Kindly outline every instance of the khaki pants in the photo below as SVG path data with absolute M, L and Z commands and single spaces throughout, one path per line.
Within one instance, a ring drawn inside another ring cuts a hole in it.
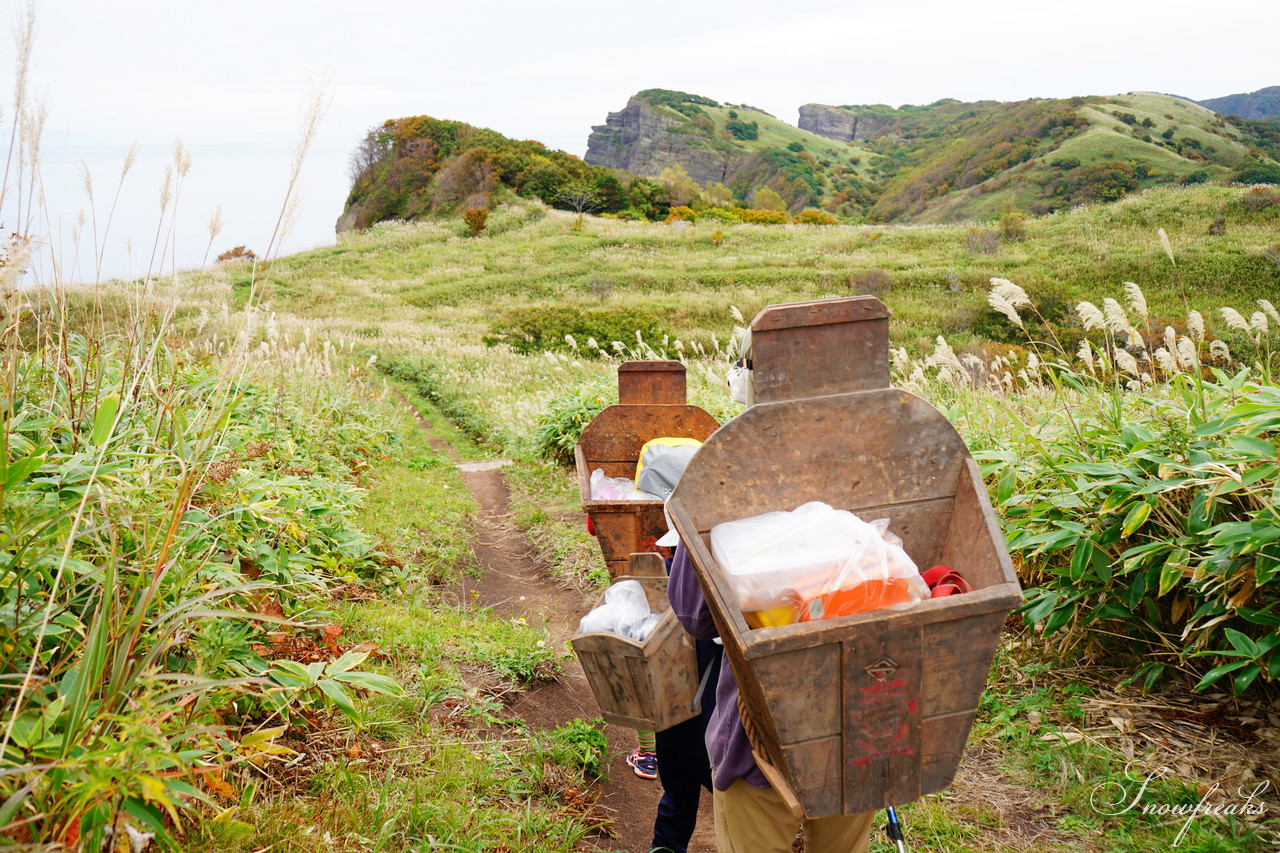
M 739 779 L 726 791 L 715 790 L 713 796 L 715 830 L 718 853 L 790 853 L 797 829 L 804 828 L 806 853 L 868 853 L 870 846 L 870 831 L 875 812 L 799 821 L 793 817 L 774 788 L 758 788 Z

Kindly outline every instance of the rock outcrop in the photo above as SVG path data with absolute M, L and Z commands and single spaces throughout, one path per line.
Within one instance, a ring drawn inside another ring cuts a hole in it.
M 710 146 L 709 142 L 696 134 L 688 132 L 687 123 L 633 96 L 623 110 L 609 113 L 605 124 L 593 127 L 584 159 L 588 164 L 624 170 L 636 175 L 656 177 L 667 167 L 682 166 L 691 178 L 701 184 L 724 181 L 729 167 L 728 157 Z
M 877 137 L 891 124 L 890 120 L 880 116 L 863 116 L 851 111 L 832 106 L 812 103 L 799 107 L 799 128 L 828 138 L 847 143 L 857 140 L 865 140 Z

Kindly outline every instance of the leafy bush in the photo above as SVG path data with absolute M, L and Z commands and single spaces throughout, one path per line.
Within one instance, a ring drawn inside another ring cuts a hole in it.
M 986 255 L 996 254 L 1002 242 L 1002 237 L 998 231 L 987 228 L 970 227 L 967 233 L 966 244 L 969 251 Z
M 776 210 L 743 209 L 738 212 L 739 221 L 750 224 L 787 224 L 787 218 L 785 211 Z
M 217 260 L 221 262 L 242 260 L 252 262 L 256 260 L 257 256 L 252 250 L 247 249 L 242 244 L 218 255 Z
M 700 211 L 700 218 L 713 220 L 726 223 L 734 223 L 743 221 L 742 215 L 744 210 L 736 208 L 712 207 Z
M 170 833 L 181 812 L 200 801 L 198 764 L 206 772 L 271 751 L 282 726 L 239 732 L 224 719 L 232 714 L 258 714 L 252 726 L 327 703 L 355 717 L 349 686 L 397 692 L 391 680 L 354 670 L 355 657 L 323 670 L 307 685 L 276 680 L 293 662 L 265 662 L 253 646 L 265 641 L 263 624 L 303 618 L 323 599 L 329 580 L 379 572 L 373 548 L 351 521 L 359 493 L 351 482 L 389 448 L 393 433 L 377 414 L 340 389 L 311 389 L 305 398 L 189 351 L 169 347 L 162 327 L 154 347 L 141 350 L 109 335 L 93 340 L 63 332 L 50 345 L 4 351 L 5 394 L 0 409 L 6 428 L 0 453 L 0 570 L 6 579 L 0 598 L 5 627 L 0 663 L 11 682 L 0 705 L 6 719 L 6 750 L 0 762 L 0 825 L 26 827 L 30 838 L 75 849 L 102 850 L 107 832 L 126 816 L 134 827 L 155 833 L 159 846 L 176 848 Z
M 681 205 L 671 207 L 664 222 L 670 223 L 679 220 L 691 222 L 696 222 L 699 217 L 698 213 L 689 207 Z
M 864 271 L 851 278 L 849 284 L 852 291 L 856 294 L 882 296 L 890 292 L 893 285 L 893 279 L 888 272 L 880 268 L 873 268 Z
M 604 409 L 617 401 L 617 390 L 613 383 L 601 382 L 586 385 L 574 391 L 551 400 L 545 412 L 539 416 L 534 435 L 534 449 L 541 457 L 567 467 L 575 465 L 574 450 L 584 428 Z
M 576 717 L 575 719 L 551 731 L 549 737 L 553 745 L 553 756 L 563 764 L 579 767 L 590 776 L 600 776 L 607 765 L 608 753 L 608 744 L 604 731 L 604 720 L 599 718 L 588 722 Z
M 580 343 L 594 339 L 602 352 L 606 352 L 613 341 L 630 341 L 638 333 L 651 340 L 661 338 L 663 331 L 656 317 L 635 308 L 581 309 L 570 306 L 538 306 L 507 311 L 490 325 L 489 333 L 481 339 L 488 347 L 503 343 L 524 354 L 573 349 Z
M 1145 173 L 1145 168 L 1140 162 L 1137 166 L 1130 162 L 1111 161 L 1085 166 L 1079 166 L 1068 171 L 1061 179 L 1053 181 L 1046 187 L 1046 195 L 1060 196 L 1066 204 L 1072 205 L 1090 202 L 1105 202 L 1117 200 L 1139 188 L 1140 171 Z
M 735 138 L 741 140 L 754 140 L 758 139 L 758 123 L 754 121 L 750 122 L 745 122 L 739 119 L 730 119 L 725 126 L 726 130 Z
M 1026 238 L 1026 215 L 1018 211 L 1012 210 L 1005 210 L 999 217 L 999 229 L 1001 237 L 1008 241 L 1017 241 Z
M 797 215 L 793 220 L 795 224 L 808 225 L 833 225 L 837 224 L 836 218 L 830 214 L 820 210 L 812 209 L 806 209 Z
M 1261 187 L 1253 187 L 1239 199 L 1240 207 L 1247 211 L 1258 212 L 1280 205 L 1280 191 Z
M 485 228 L 489 212 L 487 208 L 467 208 L 462 215 L 462 219 L 469 229 L 472 237 L 477 237 Z
M 1023 617 L 1046 634 L 1062 632 L 1070 642 L 1146 659 L 1133 673 L 1149 686 L 1174 667 L 1199 672 L 1198 690 L 1227 678 L 1237 694 L 1255 681 L 1280 679 L 1280 511 L 1274 501 L 1280 490 L 1280 386 L 1257 380 L 1248 368 L 1232 374 L 1202 364 L 1221 344 L 1167 331 L 1154 351 L 1142 342 L 1136 356 L 1114 346 L 1116 340 L 1140 340 L 1119 303 L 1110 299 L 1106 315 L 1084 302 L 1078 311 L 1086 327 L 1101 330 L 1103 342 L 1083 343 L 1075 360 L 1061 346 L 1032 343 L 1042 357 L 1019 376 L 1053 394 L 1054 401 L 1039 408 L 1019 439 L 1001 438 L 976 452 L 1005 520 L 1010 550 L 1021 555 L 1027 588 Z M 1023 327 L 1017 306 L 1036 311 L 1018 288 L 1022 301 L 993 289 L 992 305 Z M 1131 310 L 1145 317 L 1145 302 L 1135 284 L 1128 286 Z M 1246 324 L 1261 340 L 1265 323 L 1248 324 L 1236 312 L 1224 311 L 1229 324 Z

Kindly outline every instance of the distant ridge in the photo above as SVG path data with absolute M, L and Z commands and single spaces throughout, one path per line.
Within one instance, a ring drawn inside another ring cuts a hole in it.
M 677 172 L 728 203 L 749 206 L 762 188 L 776 194 L 792 213 L 814 207 L 847 220 L 875 222 L 945 222 L 996 218 L 1008 212 L 1045 214 L 1083 203 L 1113 201 L 1139 189 L 1168 184 L 1242 180 L 1267 182 L 1280 165 L 1280 138 L 1254 121 L 1225 117 L 1189 99 L 1154 92 L 1012 102 L 940 100 L 924 106 L 806 104 L 800 107 L 798 128 L 745 105 L 727 104 L 701 95 L 665 89 L 639 91 L 590 134 L 586 161 L 656 179 Z
M 1245 119 L 1260 120 L 1280 116 L 1280 86 L 1271 86 L 1249 93 L 1235 94 L 1199 101 L 1202 106 L 1225 115 L 1235 115 Z

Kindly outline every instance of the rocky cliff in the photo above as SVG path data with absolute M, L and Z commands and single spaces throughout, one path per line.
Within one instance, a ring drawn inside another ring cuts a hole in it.
M 667 167 L 682 166 L 692 179 L 704 185 L 710 182 L 724 182 L 729 164 L 729 156 L 712 148 L 704 138 L 688 132 L 687 122 L 659 107 L 655 107 L 636 97 L 632 97 L 623 110 L 609 113 L 605 125 L 593 126 L 584 160 L 589 164 L 623 170 L 637 175 L 657 176 Z
M 880 116 L 868 116 L 837 107 L 812 103 L 803 105 L 799 109 L 799 128 L 828 138 L 843 142 L 872 139 L 879 135 L 892 122 Z

